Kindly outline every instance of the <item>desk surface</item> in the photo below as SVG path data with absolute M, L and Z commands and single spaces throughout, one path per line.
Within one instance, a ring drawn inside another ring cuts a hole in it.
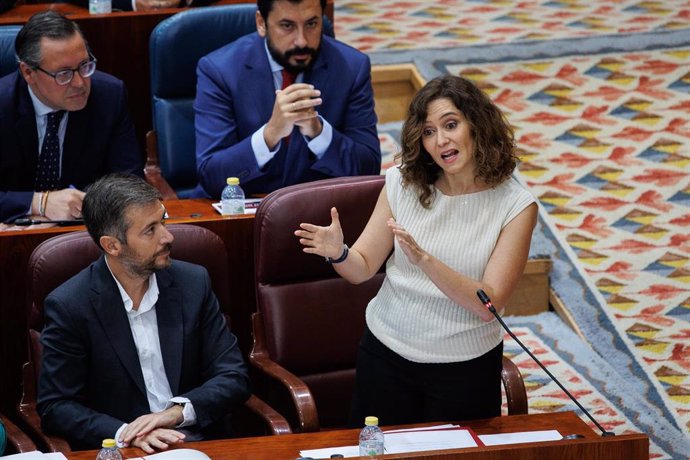
M 595 433 L 573 412 L 556 413 L 492 418 L 460 424 L 471 427 L 477 434 L 489 434 L 556 429 L 563 434 L 577 433 L 583 435 L 583 440 L 544 442 L 507 446 L 457 449 L 410 454 L 387 455 L 382 458 L 412 458 L 439 459 L 443 458 L 524 459 L 530 458 L 589 459 L 648 459 L 648 437 L 639 434 L 602 438 Z M 180 447 L 201 450 L 214 460 L 237 460 L 241 459 L 262 460 L 282 460 L 299 458 L 299 450 L 357 444 L 359 429 L 351 429 L 312 433 L 187 443 Z M 83 451 L 70 454 L 68 459 L 85 460 L 95 458 L 97 451 Z M 143 454 L 138 448 L 122 449 L 123 458 L 132 459 Z M 539 455 L 533 456 L 538 447 Z M 614 450 L 620 451 L 620 455 L 615 455 Z

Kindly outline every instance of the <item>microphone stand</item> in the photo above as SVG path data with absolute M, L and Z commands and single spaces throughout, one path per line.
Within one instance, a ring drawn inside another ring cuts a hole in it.
M 487 294 L 482 289 L 478 289 L 477 295 L 482 303 L 495 317 L 506 331 L 520 346 L 541 368 L 566 394 L 588 417 L 602 433 L 602 437 L 615 436 L 615 433 L 606 431 L 581 404 L 577 400 L 559 381 L 531 352 L 515 335 L 505 323 L 496 310 Z

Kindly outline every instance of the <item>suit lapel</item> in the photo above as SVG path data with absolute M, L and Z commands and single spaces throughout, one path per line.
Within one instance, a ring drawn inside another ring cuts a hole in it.
M 95 264 L 93 270 L 93 280 L 91 294 L 91 304 L 101 324 L 107 339 L 111 344 L 122 364 L 142 394 L 146 397 L 146 389 L 136 348 L 130 326 L 118 288 L 102 256 Z
M 17 76 L 18 116 L 15 126 L 16 131 L 25 161 L 27 174 L 31 174 L 33 180 L 35 176 L 38 156 L 38 138 L 35 112 L 33 106 L 28 90 L 28 86 L 22 76 L 18 72 Z
M 270 118 L 275 101 L 274 81 L 269 62 L 267 57 L 263 38 L 256 34 L 255 39 L 250 52 L 246 54 L 245 69 L 245 76 L 239 80 L 244 84 L 246 82 L 252 82 L 252 84 L 244 86 L 245 90 L 252 93 L 252 99 L 254 102 L 258 117 L 264 122 Z M 252 110 L 252 108 L 242 107 L 236 107 L 236 110 Z
M 183 343 L 184 335 L 183 330 L 182 293 L 167 270 L 160 270 L 156 275 L 159 288 L 159 295 L 156 307 L 156 312 L 160 345 L 164 366 L 170 387 L 173 395 L 179 394 L 182 363 L 180 358 L 183 354 Z

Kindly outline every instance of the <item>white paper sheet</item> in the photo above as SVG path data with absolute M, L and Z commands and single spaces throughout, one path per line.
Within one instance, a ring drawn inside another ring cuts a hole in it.
M 345 458 L 358 457 L 359 455 L 359 446 L 342 446 L 336 447 L 306 450 L 300 451 L 300 457 L 311 457 L 316 459 L 323 458 L 330 458 L 331 455 L 336 454 L 342 454 Z
M 170 450 L 150 455 L 143 457 L 143 459 L 148 460 L 210 460 L 210 458 L 204 453 L 200 451 L 192 449 L 172 449 Z
M 472 437 L 469 431 L 465 429 L 453 428 L 455 429 L 441 429 L 433 430 L 413 431 L 385 434 L 385 445 L 386 453 L 398 453 L 448 449 L 471 447 L 477 447 L 477 443 Z
M 455 425 L 438 425 L 440 426 L 384 431 L 385 453 L 399 453 L 461 448 L 466 447 L 477 447 L 477 444 L 468 430 L 459 428 Z M 342 446 L 338 447 L 307 450 L 300 451 L 300 455 L 304 457 L 321 458 L 328 458 L 334 454 L 341 454 L 345 457 L 359 457 L 359 446 Z
M 63 454 L 58 452 L 54 453 L 43 453 L 39 451 L 33 451 L 29 452 L 4 456 L 2 457 L 3 459 L 24 460 L 67 460 Z
M 498 434 L 486 435 L 479 435 L 480 440 L 487 446 L 511 444 L 527 443 L 532 442 L 551 441 L 562 440 L 562 435 L 556 430 L 546 430 L 544 431 L 538 431 L 522 432 Z

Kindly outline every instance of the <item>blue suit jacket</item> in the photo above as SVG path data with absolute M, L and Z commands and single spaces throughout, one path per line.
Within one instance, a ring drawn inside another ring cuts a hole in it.
M 260 170 L 251 147 L 251 135 L 270 119 L 275 101 L 274 83 L 263 39 L 256 32 L 243 37 L 207 55 L 199 61 L 195 113 L 197 168 L 200 184 L 211 197 L 219 197 L 227 177 L 238 176 L 246 194 L 264 194 L 285 186 L 331 177 L 380 174 L 381 156 L 376 126 L 369 60 L 366 55 L 327 36 L 323 36 L 320 51 L 311 69 L 304 74 L 304 82 L 312 84 L 321 91 L 322 105 L 316 108 L 320 115 L 333 126 L 333 139 L 324 156 L 319 160 L 310 151 L 298 129 L 294 129 L 289 145 L 284 142 L 274 158 Z
M 62 174 L 59 185 L 60 190 L 71 185 L 81 190 L 104 174 L 121 171 L 143 176 L 144 161 L 135 137 L 134 127 L 128 111 L 126 92 L 121 81 L 105 73 L 97 72 L 91 77 L 91 90 L 86 107 L 79 111 L 70 112 L 63 146 L 62 165 Z M 4 221 L 23 215 L 31 205 L 39 150 L 35 113 L 25 80 L 18 71 L 0 79 L 0 220 Z
M 38 408 L 44 431 L 65 437 L 74 448 L 98 448 L 104 438 L 112 438 L 121 425 L 150 412 L 140 363 L 125 309 L 116 284 L 102 257 L 51 293 L 44 302 L 45 324 L 41 337 L 43 352 L 38 390 Z M 198 426 L 203 434 L 233 408 L 244 402 L 249 396 L 248 374 L 235 337 L 228 329 L 211 288 L 210 278 L 203 267 L 175 260 L 170 267 L 156 273 L 160 293 L 156 306 L 158 329 L 164 367 L 173 395 L 189 398 L 196 412 Z

